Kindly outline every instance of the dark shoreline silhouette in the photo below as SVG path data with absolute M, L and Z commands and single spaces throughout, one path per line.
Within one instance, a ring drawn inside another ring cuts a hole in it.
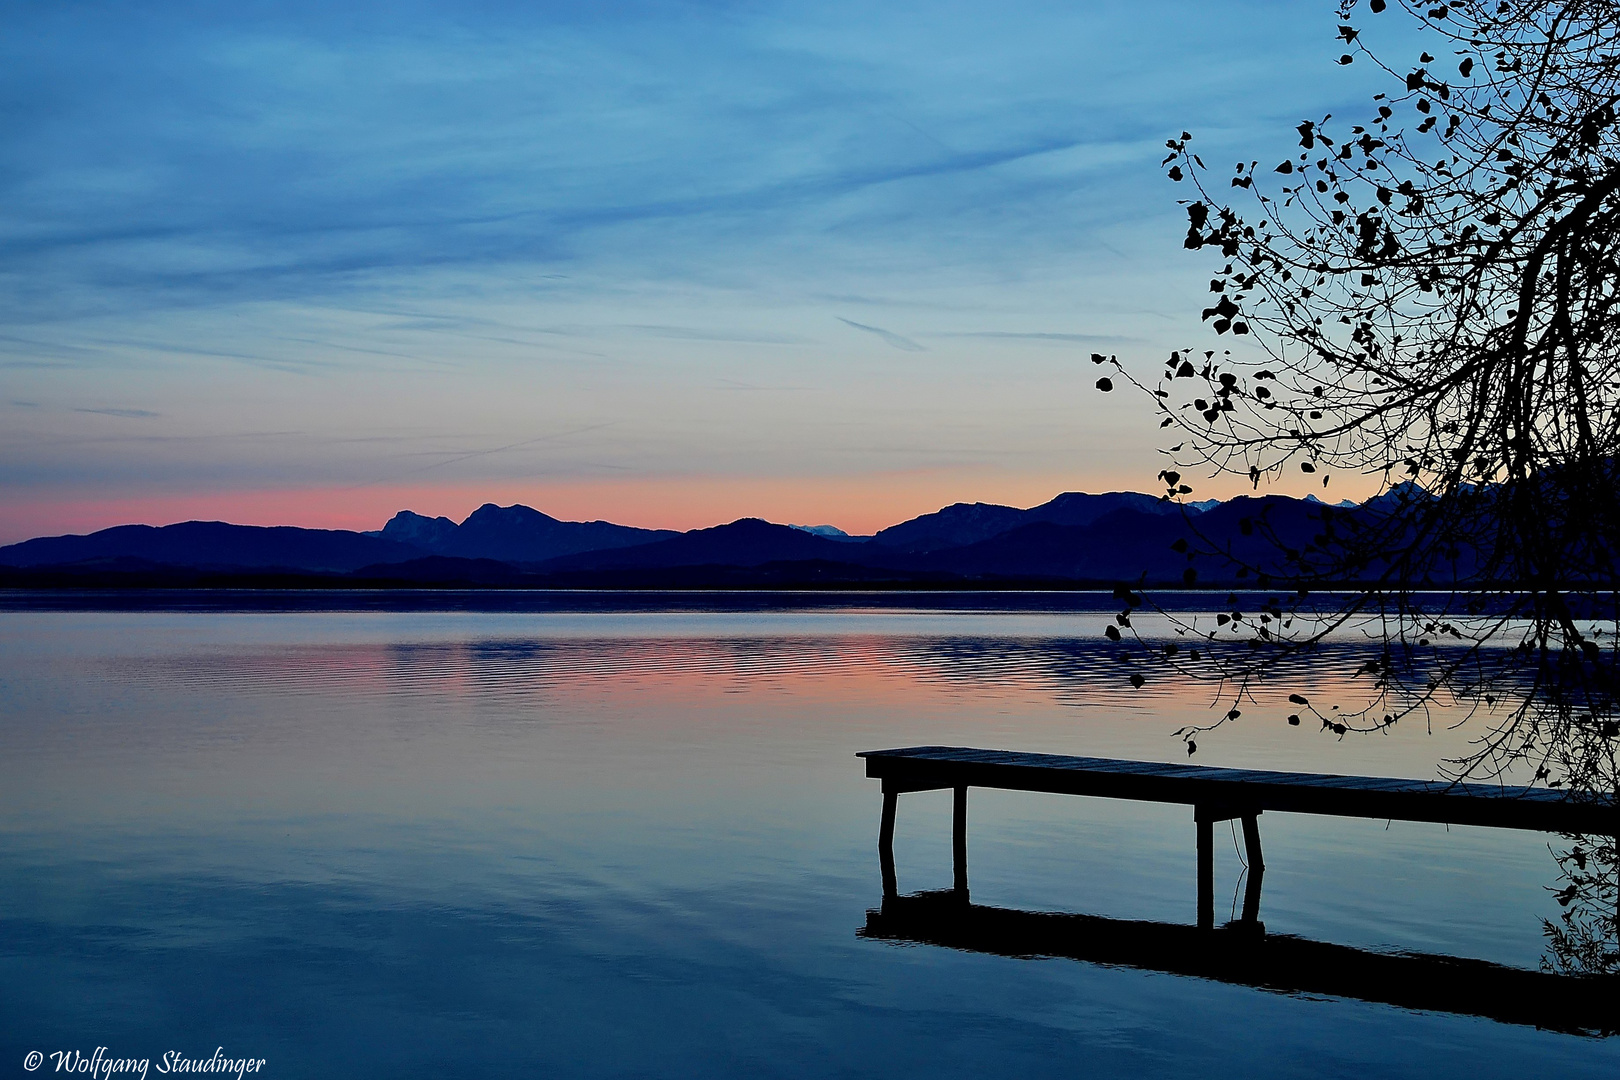
M 1229 540 L 1239 557 L 1250 561 L 1276 554 L 1252 533 L 1251 519 L 1266 517 L 1303 536 L 1314 532 L 1323 504 L 1275 496 L 1187 506 L 1131 491 L 1101 494 L 1068 493 L 1028 510 L 984 504 L 957 504 L 860 538 L 748 518 L 686 533 L 637 529 L 601 522 L 562 522 L 525 506 L 482 507 L 460 524 L 403 511 L 376 533 L 194 522 L 157 527 L 127 524 L 84 536 L 43 537 L 0 548 L 0 587 L 41 589 L 222 588 L 918 589 L 996 588 L 1057 589 L 1106 587 L 1144 577 L 1174 587 L 1184 583 L 1188 560 L 1175 546 L 1194 520 Z M 1238 584 L 1237 574 L 1212 562 L 1200 572 L 1202 585 Z
M 1279 496 L 1239 497 L 1220 503 L 1184 504 L 1131 492 L 1069 493 L 1027 510 L 983 504 L 957 504 L 863 537 L 749 518 L 683 533 L 638 529 L 601 522 L 562 522 L 525 506 L 484 506 L 460 524 L 403 511 L 376 533 L 194 522 L 157 527 L 129 524 L 82 536 L 43 537 L 0 548 L 0 589 L 211 589 L 961 590 L 989 589 L 1042 591 L 1109 588 L 1267 590 L 1275 582 L 1309 582 L 1311 590 L 1361 589 L 1388 569 L 1389 554 L 1336 562 L 1345 535 L 1381 535 L 1397 550 L 1410 512 L 1430 496 L 1403 487 L 1354 507 Z M 1483 564 L 1484 548 L 1460 548 L 1422 589 L 1512 591 L 1511 583 L 1472 576 Z

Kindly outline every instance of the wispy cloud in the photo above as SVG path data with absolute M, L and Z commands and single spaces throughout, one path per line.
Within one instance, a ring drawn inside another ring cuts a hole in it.
M 1141 340 L 1134 336 L 1110 334 L 1043 332 L 981 331 L 939 331 L 920 336 L 940 338 L 974 338 L 994 340 L 1021 340 L 1083 344 L 1116 344 Z
M 876 245 L 921 267 L 938 251 L 998 262 L 1074 245 L 1076 224 L 1145 203 L 1136 169 L 1153 164 L 1164 130 L 1214 103 L 1186 104 L 1195 76 L 1164 77 L 1184 39 L 1212 46 L 1226 22 L 1170 0 L 1162 13 L 1186 31 L 1170 41 L 1139 26 L 1132 5 L 1092 4 L 1066 13 L 1041 4 L 1024 13 L 964 7 L 920 25 L 905 5 L 831 3 L 814 13 L 766 4 L 744 12 L 635 4 L 582 17 L 570 6 L 470 7 L 425 1 L 399 8 L 357 4 L 341 19 L 311 4 L 284 4 L 273 14 L 146 7 L 102 11 L 91 24 L 56 6 L 9 4 L 0 86 L 15 103 L 0 141 L 9 168 L 0 184 L 0 278 L 10 280 L 12 315 L 44 317 L 117 302 L 209 303 L 379 289 L 393 276 L 437 267 L 606 266 L 640 275 L 686 273 L 718 257 L 747 275 L 783 239 L 814 259 Z M 1154 75 L 1140 74 L 1132 46 L 1155 53 Z M 1081 186 L 1101 198 L 1072 199 Z
M 1314 6 L 1255 0 L 1213 6 L 1185 0 L 1001 0 L 934 6 L 912 0 L 498 4 L 477 0 L 280 0 L 272 5 L 82 5 L 0 0 L 0 365 L 12 400 L 52 403 L 0 431 L 0 484 L 73 487 L 352 484 L 419 466 L 433 482 L 628 469 L 738 474 L 831 467 L 840 475 L 947 457 L 965 466 L 1019 456 L 1065 476 L 1086 448 L 1031 419 L 1075 390 L 1060 347 L 1146 347 L 1199 324 L 1178 290 L 1204 284 L 1179 246 L 1184 217 L 1158 167 L 1166 135 L 1193 129 L 1207 159 L 1273 125 L 1286 140 L 1299 116 L 1335 111 L 1366 66 L 1336 67 L 1331 24 Z M 867 365 L 872 339 L 927 358 L 939 377 L 917 386 L 893 365 Z M 1119 429 L 1075 418 L 1120 457 Z
M 924 346 L 906 337 L 883 328 L 857 322 L 839 316 L 837 320 L 855 329 L 877 336 L 893 347 L 905 351 L 917 352 L 926 351 Z
M 679 340 L 757 344 L 802 344 L 806 339 L 798 335 L 775 334 L 723 329 L 641 324 L 625 324 L 623 328 L 652 337 Z
M 439 459 L 428 464 L 401 471 L 355 486 L 361 488 L 396 482 L 409 477 L 419 477 L 423 474 L 463 462 L 512 452 L 558 441 L 611 426 L 607 423 L 582 426 L 526 439 L 494 447 L 460 451 L 442 452 Z
M 161 413 L 144 409 L 132 408 L 104 407 L 97 408 L 81 407 L 71 410 L 78 413 L 101 415 L 116 417 L 145 419 L 161 417 Z

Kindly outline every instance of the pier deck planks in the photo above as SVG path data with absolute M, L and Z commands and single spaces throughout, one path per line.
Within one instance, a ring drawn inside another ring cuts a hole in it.
M 1579 834 L 1620 834 L 1620 810 L 1607 795 L 1576 796 L 1559 790 L 1486 784 L 1238 769 L 944 746 L 924 746 L 863 752 L 868 777 L 882 779 L 886 794 L 971 786 L 1183 804 L 1216 809 L 1235 817 L 1268 811 L 1455 824 Z

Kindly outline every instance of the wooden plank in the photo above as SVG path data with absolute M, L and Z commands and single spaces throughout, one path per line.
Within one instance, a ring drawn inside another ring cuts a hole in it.
M 1239 769 L 958 747 L 929 746 L 863 752 L 868 776 L 881 779 L 886 793 L 972 786 L 1235 808 L 1248 812 L 1268 810 L 1370 818 L 1478 825 L 1554 832 L 1620 834 L 1620 812 L 1610 797 L 1597 795 L 1576 799 L 1568 792 L 1501 785 Z

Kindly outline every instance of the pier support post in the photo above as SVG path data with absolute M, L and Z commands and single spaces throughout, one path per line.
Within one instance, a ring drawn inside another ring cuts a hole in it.
M 897 882 L 893 849 L 893 837 L 898 793 L 885 785 L 880 823 L 880 828 L 878 845 L 884 898 L 889 899 L 897 896 Z
M 1262 882 L 1265 868 L 1257 822 L 1259 811 L 1241 816 L 1248 869 L 1248 876 L 1243 903 L 1242 922 L 1251 925 L 1258 924 Z
M 1197 857 L 1197 925 L 1200 930 L 1212 930 L 1214 925 L 1213 852 L 1213 823 L 1202 812 L 1195 813 Z
M 961 899 L 965 900 L 968 894 L 967 855 L 966 827 L 967 821 L 967 785 L 958 785 L 954 788 L 953 811 L 953 865 L 954 889 Z
M 1261 810 L 1226 804 L 1195 804 L 1194 813 L 1197 832 L 1197 924 L 1200 929 L 1214 929 L 1213 825 L 1218 822 L 1241 819 L 1249 873 L 1246 885 L 1241 923 L 1251 929 L 1260 926 L 1258 918 L 1264 867 L 1257 820 Z

